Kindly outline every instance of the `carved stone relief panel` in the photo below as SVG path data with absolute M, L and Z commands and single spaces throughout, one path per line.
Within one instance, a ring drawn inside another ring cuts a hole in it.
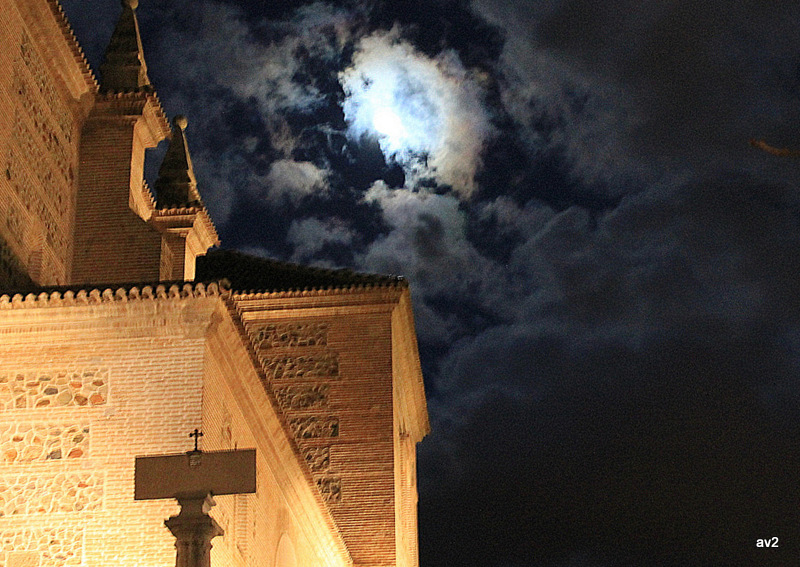
M 303 452 L 304 458 L 312 473 L 320 473 L 328 470 L 330 465 L 330 447 L 325 446 L 323 447 L 304 447 Z
M 289 423 L 297 439 L 326 438 L 337 437 L 339 433 L 339 419 L 334 416 L 316 417 L 318 416 L 311 416 L 307 417 L 298 417 L 290 419 Z
M 222 407 L 222 416 L 220 433 L 221 437 L 222 445 L 229 449 L 234 447 L 232 425 L 232 416 L 226 405 L 223 402 Z
M 262 349 L 319 346 L 327 346 L 327 339 L 328 327 L 327 323 L 291 323 L 270 323 L 256 326 L 252 328 L 253 337 L 257 348 Z
M 314 354 L 297 356 L 291 355 L 284 355 L 269 357 L 265 357 L 264 362 L 265 368 L 268 378 L 278 380 L 307 379 L 336 378 L 339 374 L 338 354 L 332 353 Z
M 337 503 L 341 501 L 342 495 L 342 482 L 340 477 L 325 477 L 317 480 L 317 486 L 323 498 L 323 500 L 329 503 Z
M 314 385 L 293 385 L 276 388 L 275 392 L 280 406 L 285 410 L 302 410 L 324 408 L 328 406 L 330 386 L 327 384 L 316 384 Z

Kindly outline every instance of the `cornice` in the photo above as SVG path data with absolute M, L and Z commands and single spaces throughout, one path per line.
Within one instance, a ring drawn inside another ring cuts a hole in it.
M 138 90 L 105 92 L 96 94 L 94 106 L 89 120 L 118 120 L 123 119 L 137 121 L 143 117 L 148 130 L 151 144 L 155 145 L 169 135 L 170 131 L 169 124 L 158 96 L 151 88 L 147 89 L 143 88 Z
M 99 85 L 95 76 L 89 65 L 84 52 L 78 41 L 70 24 L 58 0 L 47 0 L 49 6 L 63 35 L 73 54 L 74 59 L 80 70 L 86 84 L 92 93 L 96 93 L 99 89 Z
M 206 240 L 212 243 L 208 246 L 219 245 L 220 241 L 216 227 L 206 208 L 202 206 L 196 206 L 165 208 L 154 208 L 152 211 L 151 222 L 166 229 L 173 227 L 179 227 L 190 228 L 198 222 L 198 227 L 206 237 L 204 241 Z

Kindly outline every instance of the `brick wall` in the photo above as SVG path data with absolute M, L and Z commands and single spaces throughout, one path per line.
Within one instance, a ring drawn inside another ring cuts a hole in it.
M 356 565 L 386 565 L 417 566 L 416 523 L 415 445 L 427 431 L 427 422 L 419 424 L 419 415 L 407 410 L 409 392 L 422 387 L 412 321 L 394 314 L 409 309 L 406 291 L 380 289 L 326 294 L 319 292 L 243 296 L 236 301 L 264 372 L 264 379 L 272 391 L 298 447 L 344 539 Z M 409 424 L 401 432 L 400 421 Z
M 13 276 L 22 271 L 38 283 L 47 285 L 67 283 L 71 269 L 75 193 L 77 184 L 80 129 L 86 110 L 84 102 L 96 87 L 57 8 L 51 2 L 20 2 L 4 0 L 0 4 L 0 104 L 0 116 L 0 242 L 4 243 L 0 256 L 0 287 L 20 285 L 25 279 Z
M 187 433 L 196 427 L 204 428 L 204 449 L 256 447 L 258 454 L 258 492 L 250 496 L 220 496 L 212 514 L 226 530 L 226 536 L 214 539 L 214 562 L 239 567 L 273 564 L 281 538 L 292 542 L 300 565 L 343 567 L 351 562 L 314 487 L 310 485 L 223 301 L 218 297 L 113 300 L 106 294 L 107 302 L 90 301 L 80 305 L 54 306 L 44 300 L 29 308 L 0 305 L 0 567 L 28 560 L 41 567 L 78 565 L 93 566 L 174 565 L 174 541 L 162 521 L 178 511 L 174 501 L 133 501 L 133 470 L 134 456 L 182 452 L 192 447 Z
M 162 246 L 160 234 L 130 208 L 132 192 L 141 192 L 143 159 L 146 144 L 140 133 L 142 118 L 119 116 L 124 110 L 111 103 L 106 103 L 89 118 L 82 133 L 80 171 L 80 186 L 77 197 L 76 241 L 72 281 L 76 283 L 99 283 L 145 281 L 159 281 Z M 146 100 L 141 105 L 152 104 Z

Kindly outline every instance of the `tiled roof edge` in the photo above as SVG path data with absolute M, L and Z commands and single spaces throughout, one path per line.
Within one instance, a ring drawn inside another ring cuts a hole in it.
M 323 287 L 312 287 L 300 289 L 278 290 L 232 290 L 232 295 L 237 299 L 258 299 L 304 297 L 316 297 L 324 295 L 342 295 L 375 290 L 400 289 L 404 289 L 408 287 L 407 281 L 403 279 L 396 280 L 398 281 L 382 283 L 361 283 L 334 285 Z
M 184 282 L 168 284 L 106 286 L 59 289 L 49 291 L 44 288 L 39 292 L 4 294 L 0 295 L 0 310 L 4 309 L 53 307 L 120 302 L 128 302 L 169 299 L 182 299 L 208 297 L 220 297 L 230 293 L 222 282 L 198 283 Z
M 209 271 L 218 273 L 210 276 L 214 279 L 229 278 L 232 282 L 232 289 L 237 292 L 263 293 L 309 291 L 318 290 L 327 291 L 344 288 L 348 289 L 354 286 L 398 287 L 408 287 L 408 283 L 404 276 L 360 272 L 347 268 L 331 268 L 305 265 L 252 255 L 229 249 L 210 250 L 206 255 L 207 261 L 221 261 L 216 258 L 221 255 L 229 256 L 234 261 L 241 260 L 255 264 L 260 264 L 260 268 L 265 269 L 273 268 L 299 270 L 311 276 L 339 278 L 339 282 L 326 283 L 320 287 L 312 285 L 307 287 L 279 288 L 270 287 L 244 286 L 240 287 L 235 281 L 237 277 L 230 274 L 225 274 L 223 269 Z M 347 277 L 351 281 L 340 281 Z

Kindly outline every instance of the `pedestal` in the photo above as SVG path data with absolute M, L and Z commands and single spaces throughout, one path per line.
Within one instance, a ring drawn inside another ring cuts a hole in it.
M 214 501 L 210 494 L 192 495 L 185 497 L 178 497 L 178 501 L 181 506 L 181 512 L 165 521 L 165 525 L 176 538 L 176 567 L 211 567 L 210 562 L 211 539 L 219 535 L 223 535 L 224 531 L 207 512 L 214 505 Z

